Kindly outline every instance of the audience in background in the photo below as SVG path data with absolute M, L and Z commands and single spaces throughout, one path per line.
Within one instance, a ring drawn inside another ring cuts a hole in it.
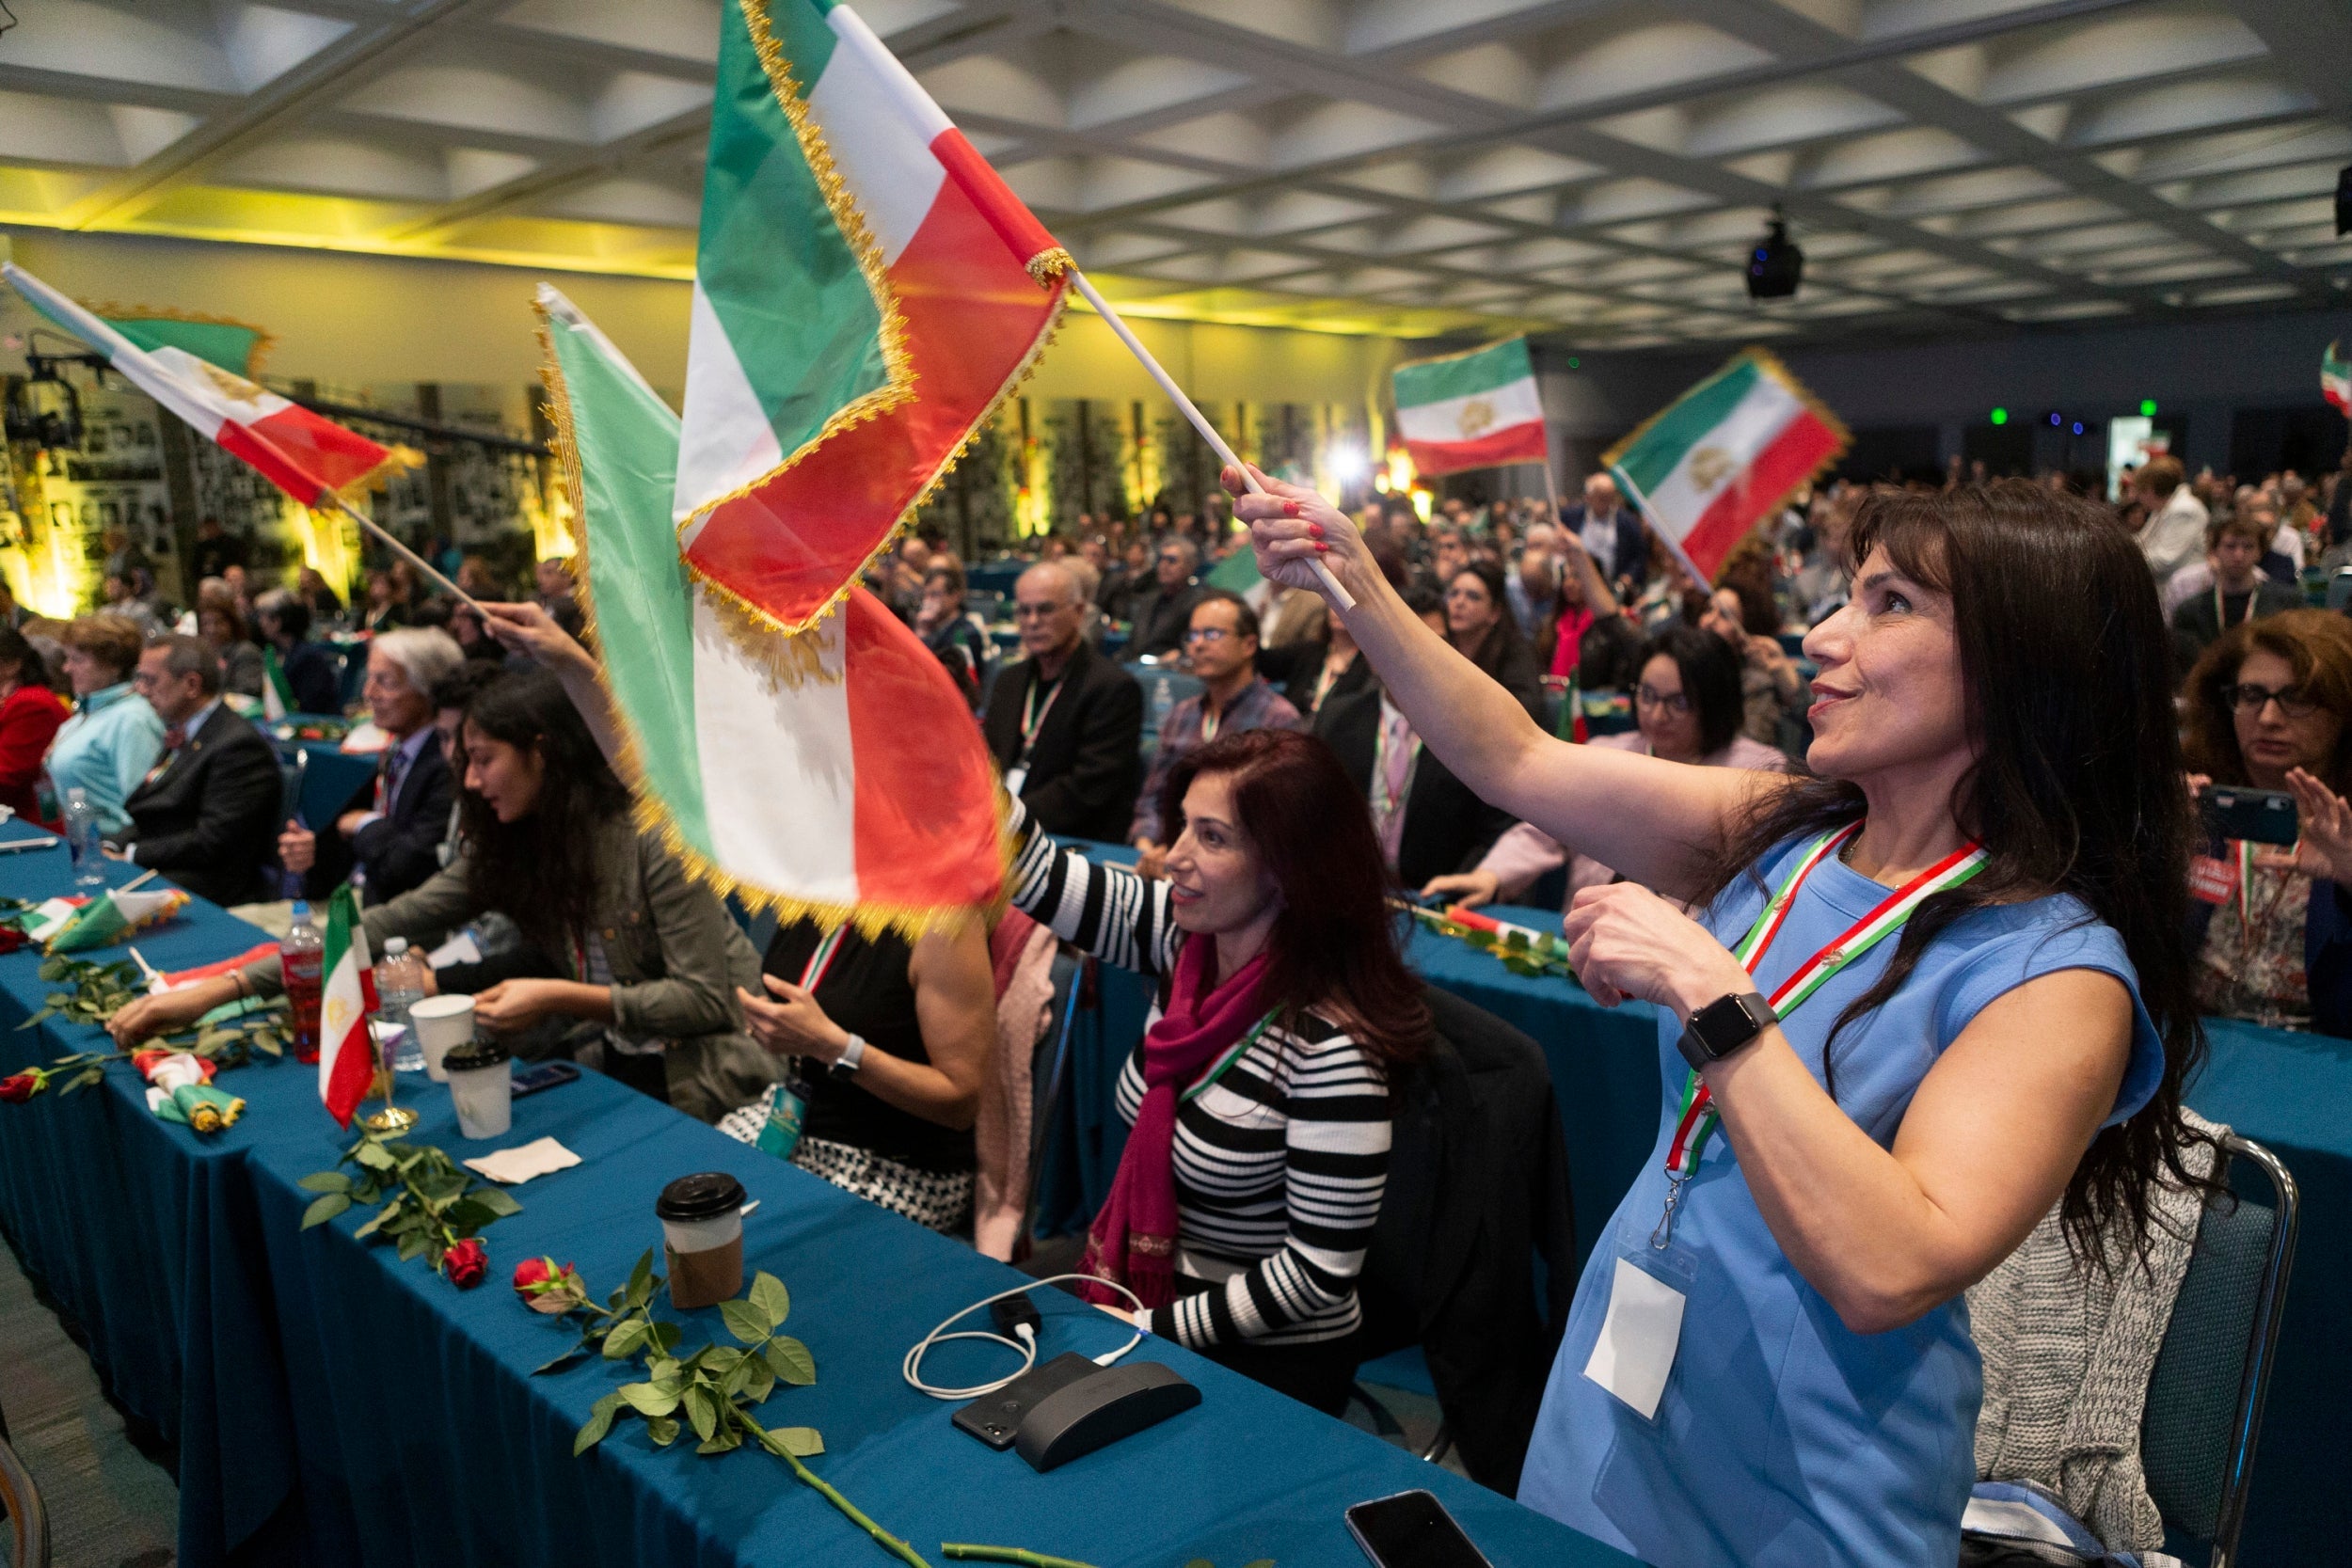
M 2298 590 L 2288 583 L 2269 580 L 2258 567 L 2269 544 L 2267 519 L 2259 509 L 2249 507 L 2214 522 L 2208 531 L 2208 554 L 2205 562 L 2185 568 L 2172 578 L 2175 584 L 2194 574 L 2203 578 L 2171 611 L 2170 620 L 2180 668 L 2187 671 L 2226 630 L 2243 623 L 2297 608 L 2304 602 Z
M 969 707 L 979 707 L 983 673 L 988 662 L 987 636 L 966 611 L 966 581 L 961 564 L 951 559 L 934 561 L 926 577 L 914 628 L 949 673 Z
M 1760 597 L 1731 585 L 1715 588 L 1700 619 L 1700 628 L 1724 640 L 1740 658 L 1743 713 L 1740 730 L 1749 739 L 1768 746 L 1789 747 L 1800 731 L 1803 715 L 1811 699 L 1806 682 L 1777 641 L 1777 618 L 1767 589 Z
M 1468 562 L 1443 582 L 1446 637 L 1456 651 L 1508 690 L 1533 716 L 1540 713 L 1540 676 L 1534 655 L 1508 620 L 1502 572 L 1493 562 L 1481 560 Z
M 43 759 L 71 709 L 52 686 L 53 677 L 41 653 L 15 627 L 0 625 L 0 803 L 29 823 L 45 820 L 38 792 Z
M 1624 505 L 1615 481 L 1604 472 L 1594 472 L 1584 480 L 1581 504 L 1567 508 L 1560 520 L 1564 531 L 1575 532 L 1613 588 L 1621 594 L 1647 579 L 1651 556 L 1649 533 L 1637 515 Z
M 122 616 L 103 612 L 78 617 L 62 628 L 63 671 L 77 700 L 75 712 L 58 728 L 47 759 L 47 770 L 61 810 L 71 789 L 84 789 L 103 833 L 118 834 L 131 826 L 125 803 L 153 766 L 162 747 L 165 725 L 153 708 L 140 699 L 131 681 L 145 641 L 137 624 Z
M 417 627 L 394 630 L 375 637 L 369 649 L 363 695 L 372 721 L 389 736 L 373 781 L 350 798 L 325 833 L 290 820 L 278 839 L 279 859 L 288 872 L 304 874 L 312 896 L 321 897 L 356 871 L 373 903 L 386 902 L 423 883 L 439 866 L 438 853 L 456 782 L 434 739 L 434 695 L 437 683 L 455 673 L 466 660 L 453 641 L 439 629 Z
M 2153 458 L 2139 469 L 2133 487 L 2148 516 L 2138 532 L 2138 541 L 2161 593 L 2176 572 L 2202 557 L 2209 510 L 2185 482 L 2185 470 L 2179 461 L 2168 455 Z
M 1260 622 L 1242 597 L 1221 589 L 1206 589 L 1195 604 L 1184 644 L 1191 673 L 1202 680 L 1205 689 L 1176 703 L 1165 719 L 1127 838 L 1141 851 L 1138 868 L 1146 877 L 1159 876 L 1165 850 L 1160 794 L 1177 763 L 1221 734 L 1261 728 L 1303 729 L 1298 710 L 1256 673 Z
M 1430 753 L 1359 656 L 1362 676 L 1353 690 L 1330 695 L 1317 709 L 1311 732 L 1329 745 L 1350 783 L 1366 800 L 1385 866 L 1403 887 L 1417 887 L 1437 877 L 1472 867 L 1513 821 L 1508 814 L 1478 799 L 1440 759 Z
M 132 685 L 164 723 L 163 752 L 125 804 L 130 826 L 106 837 L 120 858 L 156 870 L 190 893 L 224 906 L 265 900 L 274 892 L 264 867 L 274 867 L 274 831 L 284 787 L 276 752 L 265 736 L 222 701 L 222 661 L 214 644 L 202 639 L 172 633 L 151 640 L 142 653 Z
M 2224 842 L 2215 831 L 2191 873 L 2193 937 L 2199 942 L 2199 998 L 2205 1012 L 2352 1037 L 2352 811 L 2344 798 L 2352 793 L 2352 621 L 2322 610 L 2294 610 L 2230 627 L 2207 649 L 2188 678 L 2185 756 L 2193 790 L 2231 785 L 2290 793 L 2298 808 L 2295 847 Z
M 1180 534 L 1168 537 L 1157 547 L 1153 583 L 1131 601 L 1132 630 L 1125 655 L 1129 659 L 1163 656 L 1180 651 L 1192 609 L 1200 592 L 1194 579 L 1200 558 L 1200 546 L 1194 539 Z
M 413 624 L 413 608 L 393 570 L 380 568 L 368 571 L 364 583 L 365 600 L 359 611 L 358 629 L 371 633 L 393 630 Z
M 1096 653 L 1082 638 L 1087 610 L 1073 575 L 1062 565 L 1043 562 L 1025 571 L 1015 585 L 1014 605 L 1024 658 L 1000 670 L 993 682 L 982 728 L 1010 794 L 1025 802 L 1032 816 L 1050 833 L 1120 842 L 1132 819 L 1141 771 L 1139 752 L 1143 707 L 1142 691 L 1129 673 Z
M 265 662 L 262 650 L 249 637 L 245 608 L 224 578 L 210 576 L 198 585 L 197 634 L 217 650 L 221 662 L 221 689 L 246 697 L 260 698 L 265 684 Z
M 298 573 L 294 594 L 309 610 L 312 623 L 322 624 L 339 619 L 344 610 L 343 601 L 320 572 L 306 564 Z M 242 578 L 243 567 L 232 568 Z M 239 585 L 231 581 L 232 591 Z
M 285 590 L 275 588 L 255 601 L 253 621 L 276 659 L 285 684 L 288 705 L 294 712 L 324 715 L 341 714 L 342 705 L 339 660 L 328 648 L 307 640 L 312 622 L 309 604 Z
M 228 533 L 217 515 L 206 515 L 199 522 L 195 545 L 189 555 L 189 566 L 199 580 L 219 578 L 230 566 L 246 567 L 249 558 L 249 544 L 244 537 Z
M 499 666 L 504 663 L 507 653 L 490 633 L 482 615 L 469 605 L 459 602 L 450 605 L 446 630 L 468 662 Z

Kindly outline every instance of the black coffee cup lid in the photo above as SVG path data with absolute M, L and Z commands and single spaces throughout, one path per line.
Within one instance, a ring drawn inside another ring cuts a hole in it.
M 467 1071 L 483 1069 L 511 1060 L 511 1052 L 502 1044 L 493 1039 L 478 1038 L 451 1048 L 443 1053 L 442 1064 L 445 1070 Z
M 681 1222 L 709 1220 L 741 1209 L 748 1196 L 739 1180 L 723 1171 L 691 1175 L 675 1180 L 664 1188 L 656 1205 L 657 1218 Z

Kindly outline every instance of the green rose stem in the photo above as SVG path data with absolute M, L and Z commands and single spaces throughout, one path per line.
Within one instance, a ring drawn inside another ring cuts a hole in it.
M 878 1525 L 830 1484 L 811 1471 L 799 1457 L 779 1444 L 769 1443 L 762 1433 L 763 1445 L 785 1459 L 799 1479 L 822 1496 L 846 1516 L 863 1528 L 876 1543 L 914 1568 L 931 1568 L 928 1561 L 907 1543 Z M 1058 1560 L 1039 1559 L 1040 1568 L 1058 1563 Z M 1068 1568 L 1084 1568 L 1074 1563 Z
M 948 1559 L 994 1560 L 1021 1564 L 1027 1568 L 1094 1568 L 1075 1560 L 1046 1555 L 1024 1548 L 962 1543 L 942 1543 L 940 1550 Z

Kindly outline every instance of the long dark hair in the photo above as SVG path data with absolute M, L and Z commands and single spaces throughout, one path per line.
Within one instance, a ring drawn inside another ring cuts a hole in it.
M 1295 1012 L 1329 1003 L 1343 1010 L 1345 1025 L 1373 1058 L 1391 1065 L 1411 1062 L 1426 1049 L 1432 1024 L 1418 982 L 1403 963 L 1396 924 L 1389 914 L 1383 855 L 1365 801 L 1327 745 L 1312 736 L 1276 728 L 1228 733 L 1181 758 L 1170 769 L 1161 799 L 1162 820 L 1171 842 L 1184 829 L 1183 800 L 1194 780 L 1204 774 L 1230 776 L 1239 828 L 1279 885 L 1283 905 L 1268 940 L 1269 987 Z
M 1877 491 L 1861 504 L 1848 548 L 1855 564 L 1882 548 L 1905 576 L 1950 594 L 1969 733 L 1979 755 L 1950 801 L 1955 819 L 1989 851 L 1985 869 L 1968 883 L 1927 900 L 1902 930 L 1894 958 L 1880 979 L 1840 1014 L 1825 1048 L 1825 1074 L 1841 1034 L 1901 988 L 1929 944 L 1954 922 L 1979 909 L 2071 893 L 2121 936 L 2166 1053 L 2163 1081 L 2143 1109 L 2096 1135 L 2063 1196 L 2062 1224 L 2076 1258 L 2105 1260 L 2099 1238 L 2119 1219 L 2145 1244 L 2149 1184 L 2164 1170 L 2177 1182 L 2209 1190 L 2183 1167 L 2182 1087 L 2203 1055 L 2188 937 L 2187 866 L 2194 836 L 2172 698 L 2169 632 L 2141 551 L 2103 508 L 2019 479 L 1931 494 Z M 1847 782 L 1809 778 L 1762 799 L 1754 816 L 1732 831 L 1699 901 L 1709 901 L 1778 845 L 1858 819 L 1866 808 L 1861 788 Z
M 1513 645 L 1521 640 L 1511 614 L 1503 573 L 1494 562 L 1483 559 L 1470 561 L 1455 568 L 1440 589 L 1449 590 L 1464 575 L 1474 577 L 1486 591 L 1498 612 L 1496 621 L 1490 626 L 1476 649 L 1460 649 L 1482 672 L 1496 676 Z
M 599 873 L 596 853 L 606 823 L 629 816 L 630 797 L 607 762 L 555 676 L 533 670 L 492 682 L 477 692 L 466 707 L 464 725 L 538 757 L 542 768 L 538 797 L 531 813 L 514 822 L 501 822 L 483 798 L 469 789 L 461 794 L 461 828 L 470 854 L 472 885 L 487 903 L 512 917 L 526 938 L 550 957 L 568 954 L 596 920 Z
M 2344 721 L 2333 753 L 2318 771 L 2328 787 L 2340 793 L 2352 786 L 2352 623 L 2342 614 L 2312 609 L 2288 610 L 2230 628 L 2207 649 L 2187 678 L 2187 766 L 2220 784 L 2243 785 L 2249 782 L 2232 707 L 2221 699 L 2222 689 L 2237 684 L 2240 665 L 2255 650 L 2267 651 L 2288 663 L 2304 693 Z
M 1663 656 L 1677 666 L 1688 704 L 1697 720 L 1701 755 L 1711 755 L 1726 747 L 1740 732 L 1744 716 L 1740 657 L 1720 636 L 1696 628 L 1670 623 L 1652 634 L 1644 645 L 1635 671 L 1636 681 L 1651 660 Z
M 21 686 L 36 686 L 55 690 L 58 683 L 40 651 L 15 627 L 0 625 L 0 668 L 14 666 L 18 672 L 17 679 Z

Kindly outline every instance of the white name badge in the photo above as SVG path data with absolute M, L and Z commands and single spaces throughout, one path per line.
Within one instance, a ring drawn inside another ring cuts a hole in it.
M 1686 1299 L 1683 1293 L 1620 1257 L 1615 1262 L 1608 1312 L 1582 1374 L 1648 1419 L 1653 1419 L 1677 1349 Z
M 1013 768 L 1004 775 L 1004 786 L 1009 797 L 1019 799 L 1025 785 L 1028 768 L 1025 765 Z

